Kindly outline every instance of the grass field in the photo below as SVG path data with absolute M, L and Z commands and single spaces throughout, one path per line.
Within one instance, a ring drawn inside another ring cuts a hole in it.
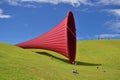
M 1 43 L 0 44 L 0 80 L 120 80 L 120 40 L 91 40 L 89 41 L 81 41 L 77 42 L 77 46 L 76 65 L 69 64 L 68 59 L 63 56 L 51 51 L 36 49 L 23 49 L 9 44 Z M 78 74 L 76 74 L 72 73 L 72 69 L 76 69 L 78 72 Z

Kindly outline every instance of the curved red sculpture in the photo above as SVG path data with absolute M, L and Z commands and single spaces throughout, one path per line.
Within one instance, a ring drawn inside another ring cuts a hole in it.
M 66 18 L 59 24 L 54 28 L 48 32 L 42 35 L 43 36 L 38 36 L 38 37 L 28 41 L 22 43 L 16 44 L 16 46 L 24 48 L 33 48 L 42 49 L 51 50 L 59 53 L 67 57 L 68 58 L 69 58 L 70 63 L 74 63 L 76 54 L 76 30 L 75 26 L 74 17 L 71 11 L 69 11 Z

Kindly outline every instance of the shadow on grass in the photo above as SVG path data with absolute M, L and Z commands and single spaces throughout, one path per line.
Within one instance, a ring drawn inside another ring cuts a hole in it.
M 89 63 L 85 62 L 76 61 L 77 65 L 90 66 L 102 66 L 102 64 Z
M 38 54 L 47 56 L 51 58 L 52 59 L 56 59 L 62 61 L 66 63 L 69 63 L 69 61 L 65 59 L 60 58 L 53 55 L 46 52 L 35 52 Z
M 34 52 L 38 54 L 47 56 L 51 58 L 51 60 L 54 59 L 56 59 L 64 62 L 70 64 L 70 62 L 68 60 L 61 58 L 55 56 L 46 52 Z M 76 61 L 76 65 L 87 66 L 101 66 L 101 64 L 97 64 L 84 62 Z

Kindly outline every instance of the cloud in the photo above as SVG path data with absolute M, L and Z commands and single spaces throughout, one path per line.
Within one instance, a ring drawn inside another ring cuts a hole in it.
M 3 10 L 1 8 L 0 11 L 0 18 L 3 19 L 7 18 L 5 19 L 10 18 L 12 17 L 9 15 L 3 14 Z
M 105 11 L 109 12 L 111 14 L 116 15 L 114 16 L 120 17 L 120 9 L 110 9 Z
M 108 29 L 114 32 L 119 33 L 120 33 L 120 20 L 112 20 L 107 22 L 106 21 L 105 26 L 108 26 Z
M 31 3 L 31 4 L 38 3 L 50 3 L 56 5 L 61 3 L 68 4 L 72 5 L 74 7 L 78 7 L 82 4 L 87 5 L 91 5 L 93 4 L 89 1 L 91 0 L 7 0 L 5 1 L 11 5 L 18 6 L 19 4 L 19 6 L 23 4 L 24 3 L 28 3 L 26 4 Z
M 7 0 L 3 1 L 6 2 L 11 5 L 12 5 L 16 6 L 21 5 L 19 4 L 20 0 Z
M 19 6 L 31 4 L 33 5 L 35 3 L 40 3 L 38 4 L 43 3 L 48 3 L 56 5 L 62 3 L 72 5 L 74 7 L 79 7 L 81 4 L 86 5 L 92 6 L 95 5 L 100 5 L 98 4 L 103 5 L 120 5 L 120 0 L 3 0 L 3 2 L 6 2 L 10 4 L 11 5 L 15 6 Z
M 97 3 L 99 4 L 106 5 L 120 5 L 120 0 L 99 0 Z
M 99 35 L 94 36 L 97 38 L 99 37 L 102 38 L 114 38 L 119 37 L 120 39 L 120 34 L 101 34 Z
M 105 9 L 107 10 L 102 10 L 110 14 L 111 15 L 113 15 L 115 17 L 111 20 L 106 22 L 105 25 L 106 26 L 108 26 L 108 29 L 114 32 L 119 33 L 120 33 L 120 9 Z
M 117 21 L 110 21 L 112 22 L 108 25 L 110 26 L 109 29 L 115 31 L 115 32 L 120 33 L 120 20 L 115 20 Z

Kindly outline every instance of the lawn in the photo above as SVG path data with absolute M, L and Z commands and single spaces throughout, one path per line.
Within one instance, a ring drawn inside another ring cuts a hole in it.
M 0 43 L 0 80 L 120 80 L 120 40 L 89 40 L 87 41 L 79 41 L 77 42 L 76 65 L 74 65 L 70 64 L 67 58 L 55 52 L 46 50 L 38 49 L 24 49 L 8 44 L 4 43 Z M 78 74 L 72 73 L 72 69 L 74 69 L 78 71 Z

